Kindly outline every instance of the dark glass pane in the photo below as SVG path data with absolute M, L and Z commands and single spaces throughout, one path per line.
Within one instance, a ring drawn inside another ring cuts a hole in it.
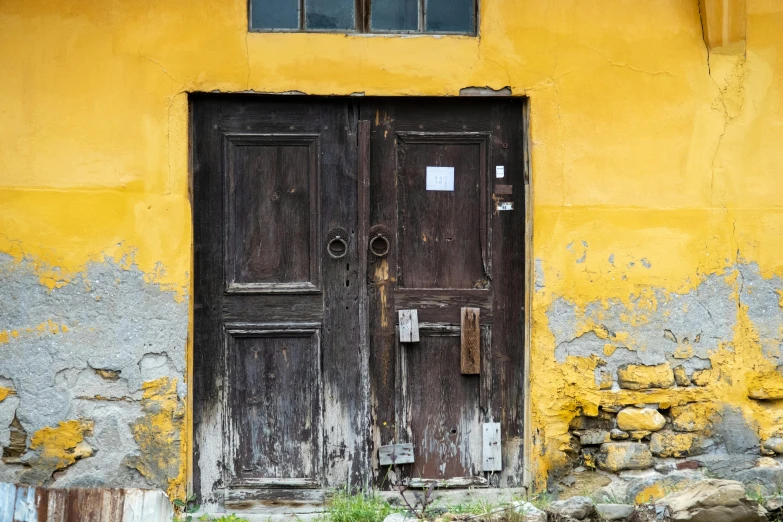
M 256 29 L 299 29 L 299 17 L 298 10 L 299 0 L 251 0 L 251 28 Z
M 475 30 L 475 13 L 474 0 L 426 0 L 426 31 L 431 32 L 456 32 L 473 33 Z
M 355 0 L 305 0 L 306 29 L 313 29 L 336 30 L 353 30 L 355 26 L 354 18 L 355 14 Z
M 377 31 L 410 31 L 418 29 L 418 8 L 419 0 L 372 0 L 371 7 L 371 29 Z

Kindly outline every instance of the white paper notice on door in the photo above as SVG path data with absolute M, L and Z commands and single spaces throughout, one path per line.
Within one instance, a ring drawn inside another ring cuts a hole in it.
M 454 191 L 454 167 L 426 166 L 426 190 L 439 191 Z

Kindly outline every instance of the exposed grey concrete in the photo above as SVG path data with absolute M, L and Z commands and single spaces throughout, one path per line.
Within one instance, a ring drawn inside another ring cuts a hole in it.
M 760 442 L 756 430 L 749 426 L 742 413 L 739 409 L 726 406 L 721 409 L 720 414 L 713 423 L 713 429 L 715 433 L 715 438 L 721 442 L 723 450 L 728 454 L 751 453 L 758 456 Z
M 768 279 L 763 278 L 756 263 L 751 263 L 739 266 L 740 276 L 740 302 L 748 307 L 748 315 L 758 332 L 760 342 L 766 356 L 780 364 L 783 360 L 781 350 L 780 327 L 783 321 L 780 304 L 781 296 L 777 291 L 783 291 L 783 281 L 779 278 L 775 277 Z
M 535 266 L 534 270 L 535 274 L 534 281 L 535 279 L 535 290 L 538 291 L 545 287 L 545 277 L 543 265 L 543 261 L 539 258 L 535 258 Z
M 669 293 L 659 289 L 654 291 L 655 307 L 649 306 L 650 295 L 631 295 L 631 307 L 627 306 L 618 300 L 610 300 L 606 310 L 601 302 L 590 303 L 581 315 L 578 311 L 576 305 L 562 298 L 555 299 L 547 313 L 549 326 L 556 340 L 555 357 L 561 364 L 568 355 L 586 357 L 597 355 L 606 361 L 605 369 L 615 375 L 618 367 L 627 364 L 659 365 L 668 361 L 673 368 L 682 364 L 689 375 L 696 370 L 710 367 L 709 354 L 722 344 L 732 340 L 738 312 L 738 303 L 735 294 L 736 286 L 726 279 L 734 271 L 730 269 L 723 273 L 707 276 L 691 291 L 685 294 Z M 765 280 L 755 263 L 737 265 L 740 302 L 748 307 L 748 314 L 758 330 L 767 357 L 779 362 L 781 343 L 779 332 L 783 326 L 783 315 L 780 311 L 778 290 L 783 289 L 783 282 L 777 276 Z M 600 335 L 593 331 L 580 333 L 579 326 L 589 319 L 602 326 Z M 617 349 L 610 355 L 604 355 L 605 344 L 610 344 Z M 645 319 L 629 324 L 635 310 Z M 621 341 L 616 332 L 628 332 L 628 339 Z M 576 250 L 571 243 L 569 249 Z
M 94 454 L 55 474 L 59 485 L 156 486 L 165 488 L 166 484 L 148 483 L 138 472 L 123 465 L 123 460 L 139 452 L 130 425 L 143 414 L 140 404 L 142 383 L 160 377 L 177 379 L 180 399 L 187 393 L 184 380 L 188 309 L 187 301 L 153 283 L 145 282 L 143 273 L 134 265 L 126 269 L 111 260 L 89 264 L 81 275 L 62 287 L 50 291 L 42 285 L 29 262 L 16 263 L 10 256 L 0 253 L 0 283 L 4 296 L 0 303 L 0 330 L 16 330 L 20 334 L 2 347 L 4 353 L 0 361 L 0 377 L 10 380 L 17 395 L 0 403 L 0 445 L 8 444 L 8 425 L 15 414 L 30 437 L 40 429 L 70 419 L 94 421 L 93 433 L 85 435 L 85 441 L 93 448 Z M 26 470 L 22 465 L 0 464 L 0 480 L 15 481 Z M 39 332 L 36 325 L 52 324 Z

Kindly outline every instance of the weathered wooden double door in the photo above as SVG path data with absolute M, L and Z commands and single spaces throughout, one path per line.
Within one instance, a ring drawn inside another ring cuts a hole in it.
M 303 512 L 322 502 L 325 489 L 348 484 L 387 487 L 403 482 L 419 484 L 433 478 L 448 486 L 516 486 L 522 481 L 523 392 L 524 168 L 522 101 L 513 99 L 329 98 L 203 95 L 191 98 L 195 258 L 194 355 L 194 487 L 207 508 L 238 511 Z

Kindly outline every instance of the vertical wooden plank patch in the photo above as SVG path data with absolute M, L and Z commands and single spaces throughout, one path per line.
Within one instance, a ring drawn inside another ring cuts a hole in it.
M 461 310 L 461 374 L 480 374 L 480 339 L 481 335 L 479 323 L 480 315 L 480 308 L 463 307 Z
M 502 466 L 501 442 L 500 427 L 500 423 L 483 423 L 483 471 L 502 471 Z
M 400 342 L 408 343 L 420 341 L 419 335 L 418 316 L 416 308 L 409 310 L 398 310 L 399 324 L 399 330 Z

